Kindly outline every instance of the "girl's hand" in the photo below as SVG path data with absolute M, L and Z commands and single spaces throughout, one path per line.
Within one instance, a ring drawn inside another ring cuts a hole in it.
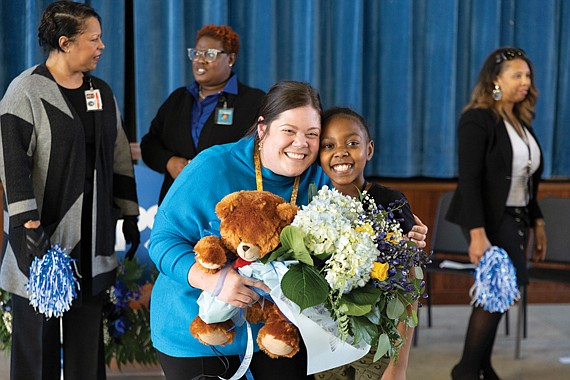
M 428 231 L 428 227 L 414 214 L 414 218 L 416 223 L 408 233 L 407 236 L 411 241 L 415 243 L 418 247 L 422 249 L 426 247 L 426 242 L 425 242 L 427 235 Z

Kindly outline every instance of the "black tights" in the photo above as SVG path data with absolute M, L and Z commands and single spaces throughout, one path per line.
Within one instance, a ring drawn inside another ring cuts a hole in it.
M 466 335 L 464 348 L 461 360 L 452 370 L 452 376 L 453 380 L 478 380 L 482 378 L 486 380 L 500 380 L 491 365 L 491 356 L 498 325 L 503 314 L 501 313 L 491 313 L 480 307 L 475 307 L 472 312 L 469 323 Z

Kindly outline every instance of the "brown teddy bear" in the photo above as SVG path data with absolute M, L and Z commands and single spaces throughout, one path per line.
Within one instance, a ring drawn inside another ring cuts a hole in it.
M 257 261 L 275 249 L 280 243 L 280 233 L 283 228 L 291 223 L 299 208 L 287 202 L 282 198 L 267 191 L 240 191 L 229 194 L 218 203 L 215 211 L 220 220 L 220 230 L 221 238 L 210 236 L 202 237 L 195 246 L 196 264 L 206 273 L 215 273 L 221 270 L 227 262 L 236 259 L 233 265 L 242 275 L 245 268 L 237 269 L 246 266 L 248 275 L 261 280 L 263 276 L 259 271 L 273 272 L 269 264 L 262 264 Z M 291 357 L 299 351 L 299 335 L 296 327 L 285 318 L 274 303 L 263 297 L 261 301 L 244 310 L 247 321 L 254 323 L 264 322 L 264 326 L 258 331 L 257 342 L 261 349 L 271 357 Z M 218 299 L 210 293 L 203 292 L 198 301 L 201 310 L 190 326 L 191 334 L 203 343 L 209 345 L 222 345 L 231 343 L 235 336 L 234 322 L 230 319 L 242 310 Z M 251 268 L 261 268 L 258 272 Z

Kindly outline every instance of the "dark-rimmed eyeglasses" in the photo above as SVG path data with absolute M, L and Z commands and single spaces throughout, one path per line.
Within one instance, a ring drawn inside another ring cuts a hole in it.
M 223 53 L 224 54 L 228 54 L 224 50 L 214 49 L 199 50 L 195 48 L 188 48 L 188 56 L 191 61 L 198 60 L 201 56 L 207 62 L 211 62 L 215 61 L 218 55 L 219 54 Z
M 526 58 L 526 54 L 522 49 L 518 49 L 510 48 L 509 49 L 505 49 L 496 54 L 495 60 L 496 64 L 499 64 L 505 61 L 509 61 L 514 59 L 517 58 Z

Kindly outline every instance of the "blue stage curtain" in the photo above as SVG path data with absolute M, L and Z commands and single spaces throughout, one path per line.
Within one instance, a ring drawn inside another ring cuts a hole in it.
M 146 132 L 159 106 L 173 90 L 192 81 L 191 66 L 185 49 L 194 45 L 196 29 L 210 23 L 231 25 L 241 37 L 241 50 L 234 70 L 244 83 L 267 90 L 276 81 L 286 79 L 308 81 L 319 90 L 325 107 L 336 105 L 350 106 L 365 116 L 371 126 L 377 152 L 367 168 L 367 175 L 402 178 L 417 177 L 452 178 L 457 175 L 456 128 L 460 112 L 468 100 L 482 62 L 490 51 L 500 46 L 513 45 L 524 49 L 534 63 L 536 84 L 539 90 L 539 100 L 534 125 L 545 155 L 545 178 L 570 177 L 570 106 L 570 2 L 561 0 L 131 0 L 87 0 L 103 17 L 105 53 L 95 74 L 110 82 L 122 108 L 131 100 L 136 116 L 136 127 L 130 125 L 139 140 Z M 47 0 L 0 0 L 0 97 L 15 75 L 44 58 L 37 45 L 37 23 Z M 125 78 L 134 71 L 134 99 L 125 99 Z M 131 16 L 134 24 L 134 41 L 125 41 L 125 20 Z M 134 44 L 134 67 L 124 67 L 127 44 Z

